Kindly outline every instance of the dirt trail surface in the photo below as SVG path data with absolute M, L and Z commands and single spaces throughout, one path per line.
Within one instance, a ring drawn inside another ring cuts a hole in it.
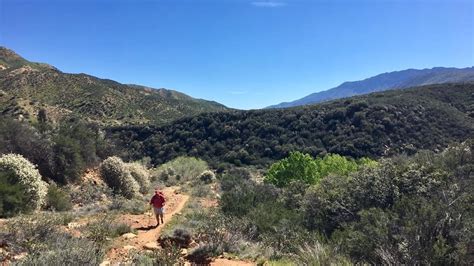
M 211 262 L 210 266 L 252 266 L 257 264 L 255 263 L 246 261 L 238 260 L 233 260 L 222 258 L 218 258 Z
M 126 214 L 120 216 L 117 221 L 123 223 L 129 224 L 132 228 L 137 230 L 136 236 L 130 235 L 130 237 L 124 236 L 119 237 L 114 243 L 107 255 L 107 261 L 114 265 L 126 258 L 130 250 L 152 249 L 154 244 L 157 249 L 157 240 L 162 229 L 172 218 L 172 217 L 181 211 L 190 197 L 188 195 L 180 194 L 178 187 L 168 187 L 163 190 L 166 201 L 165 208 L 164 223 L 157 227 L 155 227 L 156 223 L 155 217 L 151 209 L 147 213 L 138 215 Z

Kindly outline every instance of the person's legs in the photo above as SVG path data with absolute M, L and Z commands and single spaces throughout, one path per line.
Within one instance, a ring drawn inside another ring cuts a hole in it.
M 161 225 L 160 224 L 160 213 L 161 213 L 159 209 L 158 208 L 154 208 L 155 217 L 157 222 L 157 226 Z
M 161 223 L 164 223 L 163 218 L 164 220 L 164 215 L 162 211 L 160 215 L 159 214 L 161 221 Z
M 161 208 L 159 214 L 160 220 L 161 218 L 161 223 L 164 223 L 164 219 L 163 221 L 164 217 L 164 208 Z

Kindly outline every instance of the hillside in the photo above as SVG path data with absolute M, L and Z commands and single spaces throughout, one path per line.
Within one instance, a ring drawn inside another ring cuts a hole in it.
M 64 73 L 53 67 L 46 64 L 29 62 L 14 52 L 6 48 L 0 47 L 0 112 L 4 115 L 8 114 L 17 117 L 21 116 L 25 118 L 34 120 L 39 109 L 45 109 L 50 119 L 55 120 L 70 114 L 75 114 L 87 119 L 107 124 L 136 124 L 149 122 L 156 123 L 168 122 L 180 118 L 204 112 L 225 111 L 226 107 L 218 103 L 194 98 L 179 92 L 163 89 L 155 89 L 137 85 L 126 85 L 110 80 L 102 79 L 85 74 L 72 74 Z
M 411 69 L 380 74 L 376 76 L 359 81 L 350 82 L 346 82 L 334 88 L 327 90 L 311 94 L 300 99 L 290 102 L 285 102 L 271 106 L 267 108 L 284 108 L 312 104 L 347 97 L 392 89 L 400 89 L 433 84 L 454 83 L 474 81 L 474 67 L 466 68 L 447 68 L 437 67 L 437 68 L 417 70 L 418 69 Z
M 409 89 L 388 91 L 334 101 L 322 104 L 286 109 L 277 109 L 205 114 L 190 118 L 185 118 L 162 127 L 115 127 L 110 130 L 111 136 L 115 138 L 118 145 L 129 149 L 124 153 L 134 158 L 150 156 L 155 163 L 161 163 L 181 155 L 196 156 L 214 164 L 221 163 L 232 163 L 238 165 L 264 165 L 287 156 L 292 151 L 299 150 L 315 156 L 327 153 L 336 153 L 358 158 L 365 156 L 373 158 L 401 153 L 411 154 L 420 149 L 440 150 L 451 142 L 462 141 L 474 134 L 474 84 L 454 84 L 432 85 Z M 134 150 L 129 147 L 141 147 Z

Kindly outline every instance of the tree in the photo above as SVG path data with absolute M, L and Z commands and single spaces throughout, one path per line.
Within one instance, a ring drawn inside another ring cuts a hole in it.
M 318 172 L 318 166 L 315 160 L 308 154 L 304 154 L 300 152 L 291 152 L 290 156 L 275 163 L 271 166 L 268 173 L 265 177 L 265 181 L 273 184 L 278 187 L 283 187 L 287 185 L 290 181 L 295 180 L 301 180 L 309 184 L 315 184 L 318 180 L 319 175 Z

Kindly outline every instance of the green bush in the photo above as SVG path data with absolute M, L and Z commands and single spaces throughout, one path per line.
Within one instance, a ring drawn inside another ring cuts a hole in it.
M 175 182 L 185 182 L 197 179 L 199 175 L 208 169 L 208 164 L 204 161 L 200 159 L 192 157 L 186 157 L 182 156 L 177 158 L 158 167 L 157 172 L 158 177 L 162 175 L 168 181 L 173 177 L 176 179 Z M 163 175 L 162 173 L 166 171 Z
M 56 233 L 44 242 L 41 248 L 36 248 L 34 252 L 28 254 L 26 258 L 14 264 L 17 265 L 33 266 L 38 265 L 51 265 L 55 266 L 66 265 L 99 265 L 103 260 L 105 256 L 104 250 L 97 244 L 89 240 L 81 238 L 76 238 L 63 233 Z
M 67 211 L 72 209 L 72 204 L 70 195 L 65 191 L 54 184 L 50 184 L 48 188 L 48 190 L 46 198 L 46 207 L 49 209 L 57 211 Z
M 20 211 L 26 211 L 37 210 L 44 205 L 47 192 L 47 184 L 42 180 L 41 176 L 35 166 L 22 156 L 14 154 L 9 154 L 0 156 L 0 168 L 2 188 L 8 195 L 3 201 L 2 212 L 0 216 L 12 215 L 17 213 Z M 25 194 L 20 197 L 19 193 Z
M 299 180 L 309 184 L 316 184 L 323 178 L 332 174 L 337 175 L 342 175 L 346 176 L 350 173 L 357 171 L 362 165 L 375 167 L 377 164 L 376 162 L 367 158 L 363 158 L 358 161 L 352 160 L 336 154 L 330 154 L 320 158 L 314 159 L 308 154 L 304 154 L 300 152 L 292 152 L 290 156 L 275 163 L 271 166 L 264 180 L 280 187 L 287 186 L 292 180 Z
M 8 220 L 8 221 L 4 229 L 7 234 L 7 242 L 10 247 L 15 250 L 26 251 L 29 253 L 33 253 L 37 250 L 43 248 L 48 242 L 51 239 L 59 233 L 59 225 L 65 225 L 72 221 L 72 216 L 68 215 L 51 213 L 43 214 L 39 213 L 34 215 L 22 215 Z
M 113 197 L 112 202 L 109 207 L 110 210 L 116 210 L 120 212 L 126 213 L 137 214 L 142 214 L 149 210 L 149 206 L 147 203 L 147 201 L 139 197 L 137 198 L 128 199 L 119 195 L 117 195 Z
M 472 232 L 474 189 L 472 169 L 474 169 L 473 142 L 469 141 L 452 147 L 438 154 L 431 152 L 421 152 L 411 157 L 404 156 L 383 160 L 376 167 L 361 169 L 348 177 L 336 175 L 325 179 L 306 193 L 303 208 L 305 226 L 310 229 L 321 231 L 330 237 L 331 241 L 341 246 L 343 252 L 359 263 L 368 262 L 378 264 L 419 264 L 454 265 L 463 264 L 469 260 L 468 250 L 474 236 Z
M 132 265 L 144 265 L 148 266 L 159 265 L 184 265 L 184 261 L 183 261 L 180 248 L 173 246 L 169 246 L 164 248 L 156 250 L 150 253 L 143 253 L 145 252 L 136 253 L 132 258 Z
M 67 186 L 70 191 L 72 200 L 73 203 L 81 205 L 86 205 L 98 202 L 103 200 L 106 198 L 113 196 L 113 191 L 107 186 L 102 186 L 95 184 L 91 182 L 83 182 L 80 187 L 74 186 Z
M 298 265 L 353 265 L 350 260 L 342 256 L 329 247 L 324 245 L 319 242 L 312 244 L 306 244 L 299 246 L 293 257 Z
M 113 189 L 115 193 L 119 194 L 129 199 L 136 197 L 140 195 L 140 187 L 137 181 L 133 177 L 130 172 L 126 164 L 119 158 L 114 156 L 108 158 L 102 162 L 99 169 L 102 177 L 109 187 Z
M 116 217 L 109 215 L 105 215 L 100 217 L 96 220 L 88 224 L 86 229 L 87 233 L 87 238 L 101 245 L 106 244 L 110 238 L 118 237 L 124 234 L 132 231 L 132 229 L 129 225 L 122 223 L 116 221 Z
M 295 180 L 301 180 L 309 184 L 315 184 L 320 176 L 318 174 L 318 166 L 314 159 L 310 155 L 297 152 L 292 152 L 289 157 L 281 160 L 271 166 L 264 180 L 279 187 L 286 186 L 290 181 Z
M 29 199 L 29 195 L 25 194 L 26 188 L 21 184 L 15 182 L 14 175 L 8 172 L 0 172 L 0 195 L 2 195 L 0 198 L 0 217 L 10 217 L 16 214 L 29 212 L 33 209 L 32 205 L 28 204 Z

